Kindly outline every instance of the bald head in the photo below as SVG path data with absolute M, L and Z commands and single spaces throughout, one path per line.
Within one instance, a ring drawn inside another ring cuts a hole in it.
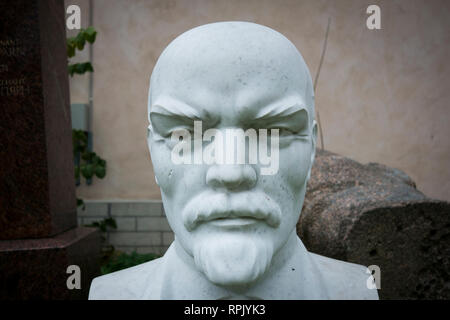
M 181 100 L 186 104 L 200 109 L 204 113 L 219 113 L 222 108 L 231 108 L 246 116 L 251 117 L 262 108 L 276 101 L 281 96 L 295 100 L 306 107 L 311 124 L 314 116 L 314 95 L 309 71 L 301 55 L 292 43 L 280 33 L 262 25 L 245 22 L 220 22 L 197 27 L 184 33 L 171 42 L 161 55 L 153 71 L 150 85 L 148 111 L 161 99 L 171 98 Z M 259 108 L 251 108 L 255 104 Z

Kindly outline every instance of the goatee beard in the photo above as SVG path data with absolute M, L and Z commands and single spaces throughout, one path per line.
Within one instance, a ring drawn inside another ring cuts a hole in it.
M 221 233 L 219 234 L 209 234 L 204 236 L 201 240 L 197 239 L 193 252 L 195 263 L 198 269 L 202 271 L 209 280 L 219 286 L 234 287 L 249 285 L 261 277 L 268 269 L 271 263 L 274 249 L 271 242 L 254 235 L 232 234 Z

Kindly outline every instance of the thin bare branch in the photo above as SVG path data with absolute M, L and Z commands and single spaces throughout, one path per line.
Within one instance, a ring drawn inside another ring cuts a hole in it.
M 314 84 L 314 92 L 316 92 L 316 89 L 320 73 L 324 59 L 326 51 L 329 32 L 331 22 L 331 18 L 329 16 L 324 42 L 321 56 L 317 72 L 315 77 Z M 322 125 L 320 119 L 319 111 L 316 109 L 320 137 L 321 143 L 321 149 L 324 149 L 324 140 L 323 136 Z

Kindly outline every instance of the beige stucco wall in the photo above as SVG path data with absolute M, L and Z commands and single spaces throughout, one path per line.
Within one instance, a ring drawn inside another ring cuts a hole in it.
M 195 26 L 217 21 L 236 20 L 251 21 L 271 27 L 287 36 L 301 52 L 314 76 L 318 67 L 328 16 L 331 20 L 328 46 L 316 94 L 316 109 L 320 112 L 326 149 L 351 157 L 362 162 L 378 162 L 404 170 L 417 182 L 418 188 L 431 197 L 450 200 L 450 109 L 450 83 L 448 79 L 450 50 L 450 1 L 371 1 L 341 1 L 205 0 L 167 0 L 163 1 L 133 0 L 94 0 L 93 23 L 99 32 L 94 48 L 94 103 L 92 127 L 94 135 L 94 149 L 109 162 L 107 176 L 88 187 L 78 187 L 78 195 L 87 199 L 160 199 L 160 193 L 155 181 L 146 144 L 146 110 L 148 83 L 153 66 L 164 47 L 179 34 Z M 71 103 L 87 102 L 87 76 L 71 79 Z M 366 28 L 366 9 L 369 4 L 377 4 L 381 7 L 382 30 L 371 31 Z M 65 3 L 79 3 L 84 9 L 89 4 L 87 0 L 69 1 Z M 82 16 L 82 21 L 85 26 L 88 16 Z

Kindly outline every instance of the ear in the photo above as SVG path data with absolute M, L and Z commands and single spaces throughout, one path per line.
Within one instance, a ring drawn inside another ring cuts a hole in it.
M 316 150 L 317 132 L 317 124 L 315 120 L 313 120 L 313 123 L 311 133 L 311 151 L 310 166 L 308 171 L 307 180 L 308 182 L 310 179 L 311 169 L 314 162 Z
M 150 123 L 147 128 L 147 144 L 150 152 L 151 146 L 151 142 L 153 138 L 154 133 L 153 130 L 152 124 Z
M 153 128 L 151 123 L 150 122 L 147 128 L 147 139 L 149 139 L 153 133 Z
M 147 129 L 147 145 L 149 150 L 150 156 L 151 158 L 151 141 L 153 137 L 153 129 L 151 123 L 150 123 Z M 157 178 L 155 174 L 155 181 L 158 186 L 159 186 L 159 183 Z

